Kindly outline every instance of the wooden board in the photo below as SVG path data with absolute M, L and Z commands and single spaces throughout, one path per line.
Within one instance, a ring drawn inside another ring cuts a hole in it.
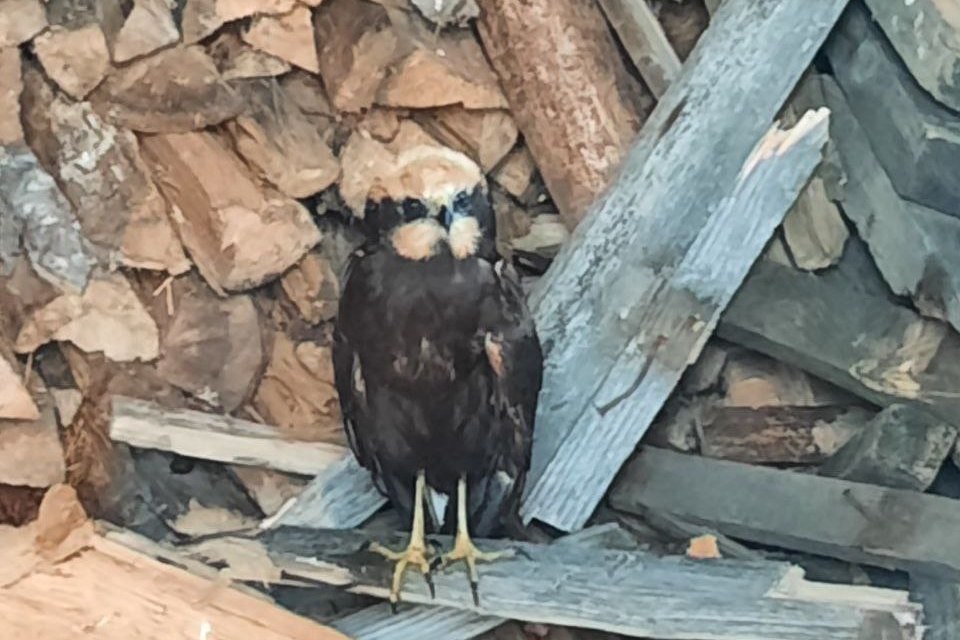
M 646 447 L 629 463 L 609 496 L 613 508 L 633 513 L 642 508 L 657 509 L 715 529 L 735 538 L 880 567 L 930 572 L 945 577 L 960 578 L 960 541 L 952 534 L 960 524 L 960 505 L 949 498 L 725 461 L 715 460 Z
M 634 65 L 640 72 L 646 84 L 657 98 L 661 97 L 680 73 L 682 64 L 658 21 L 656 16 L 645 0 L 601 0 L 600 4 L 608 20 L 618 35 L 621 42 L 626 49 Z

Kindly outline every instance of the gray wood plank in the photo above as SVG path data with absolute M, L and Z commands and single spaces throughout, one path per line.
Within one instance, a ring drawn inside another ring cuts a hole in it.
M 583 550 L 574 545 L 542 545 L 509 542 L 479 541 L 481 548 L 514 548 L 515 556 L 480 567 L 480 608 L 474 607 L 462 566 L 435 573 L 436 599 L 432 601 L 424 583 L 414 575 L 405 581 L 402 597 L 405 603 L 427 603 L 510 619 L 593 629 L 658 639 L 707 638 L 714 640 L 862 640 L 866 638 L 919 639 L 917 626 L 918 606 L 908 602 L 906 592 L 805 582 L 799 569 L 785 563 L 735 560 L 694 561 L 683 557 L 660 558 L 633 551 L 609 550 Z M 392 566 L 366 549 L 370 538 L 361 532 L 308 530 L 284 528 L 269 532 L 261 539 L 275 565 L 292 578 L 339 584 L 354 591 L 385 598 Z M 379 539 L 392 547 L 404 543 L 406 533 Z M 450 548 L 450 538 L 437 538 L 444 548 Z
M 546 356 L 544 387 L 539 403 L 531 472 L 521 512 L 525 520 L 539 519 L 565 531 L 582 527 L 632 447 L 638 442 L 689 360 L 695 359 L 715 315 L 741 281 L 742 269 L 753 262 L 810 172 L 802 165 L 820 152 L 813 135 L 796 162 L 771 162 L 785 173 L 774 180 L 768 165 L 742 175 L 744 164 L 841 11 L 847 0 L 826 0 L 812 4 L 801 0 L 730 0 L 724 4 L 652 114 L 610 189 L 602 196 L 559 255 L 531 300 Z
M 954 168 L 960 161 L 960 117 L 939 103 L 918 85 L 860 0 L 851 3 L 825 48 L 835 76 L 860 124 L 867 133 L 874 151 L 900 195 L 915 202 L 960 217 L 960 183 L 955 179 Z
M 884 31 L 899 55 L 921 86 L 946 105 L 960 112 L 960 14 L 955 3 L 938 0 L 914 0 L 898 2 L 887 0 L 866 0 L 874 19 Z
M 610 495 L 612 507 L 632 513 L 643 508 L 660 509 L 685 519 L 711 526 L 732 537 L 884 568 L 922 571 L 948 578 L 960 578 L 960 537 L 954 535 L 960 525 L 960 502 L 944 497 L 738 463 L 710 459 L 646 447 L 629 463 Z
M 646 84 L 658 99 L 681 72 L 682 64 L 652 10 L 645 0 L 599 0 L 600 5 L 612 27 L 616 30 L 621 42 L 627 51 L 634 65 L 641 74 Z
M 924 640 L 955 640 L 960 637 L 960 582 L 952 581 L 913 572 L 910 576 L 910 589 L 912 597 L 923 605 L 924 611 L 923 622 L 927 629 L 924 636 Z

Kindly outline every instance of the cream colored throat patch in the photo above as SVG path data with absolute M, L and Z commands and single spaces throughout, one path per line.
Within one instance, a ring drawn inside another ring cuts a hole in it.
M 436 255 L 439 244 L 447 239 L 447 233 L 439 223 L 432 219 L 420 219 L 401 225 L 394 230 L 391 236 L 391 242 L 398 255 L 407 259 L 418 261 L 426 260 Z
M 449 241 L 452 253 L 458 259 L 464 259 L 476 254 L 481 236 L 481 232 L 478 219 L 471 217 L 463 217 L 453 221 L 450 228 L 449 237 Z

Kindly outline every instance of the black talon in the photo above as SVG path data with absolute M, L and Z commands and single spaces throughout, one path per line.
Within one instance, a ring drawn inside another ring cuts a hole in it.
M 392 614 L 394 615 L 398 614 L 398 602 L 390 601 L 390 606 Z
M 435 599 L 435 587 L 434 582 L 430 573 L 423 574 L 429 590 L 431 599 Z
M 471 580 L 470 583 L 472 596 L 473 596 L 474 605 L 478 607 L 480 606 L 478 591 L 478 583 Z

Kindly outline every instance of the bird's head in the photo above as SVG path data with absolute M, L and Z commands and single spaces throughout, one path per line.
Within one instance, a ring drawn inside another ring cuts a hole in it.
M 464 154 L 442 147 L 419 145 L 400 153 L 390 170 L 376 180 L 366 198 L 364 218 L 376 232 L 381 242 L 388 242 L 399 255 L 412 260 L 426 260 L 448 249 L 457 260 L 476 257 L 495 259 L 495 219 L 489 199 L 485 178 L 480 167 Z

